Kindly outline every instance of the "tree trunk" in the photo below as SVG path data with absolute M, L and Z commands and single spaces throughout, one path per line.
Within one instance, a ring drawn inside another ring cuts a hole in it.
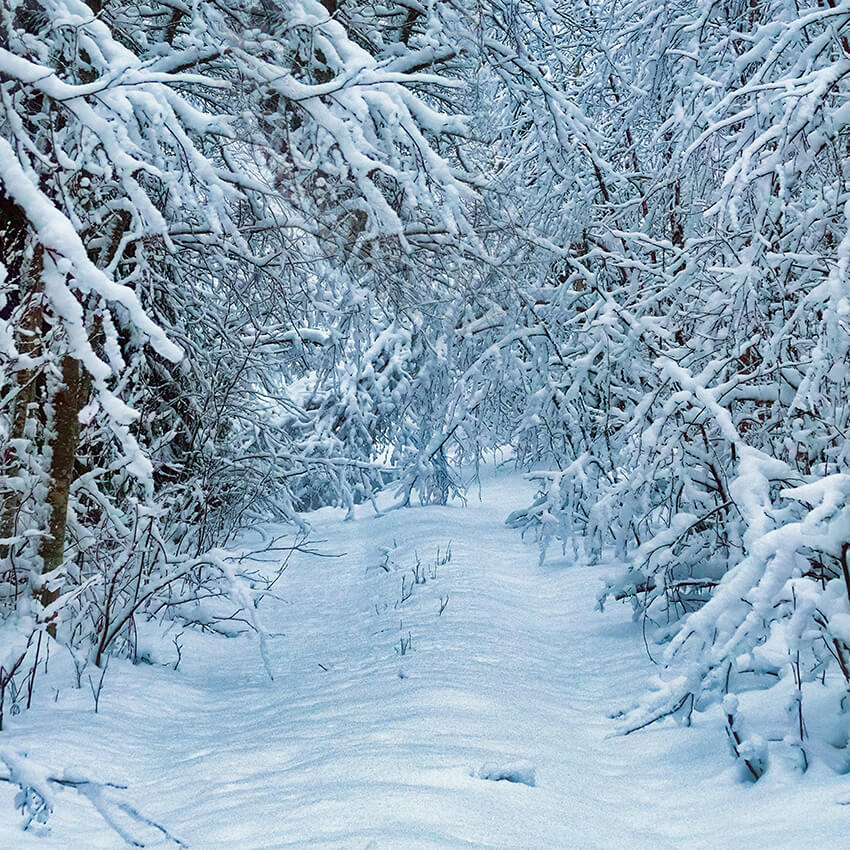
M 63 563 L 69 495 L 80 435 L 79 413 L 85 404 L 90 390 L 90 379 L 77 359 L 67 355 L 61 361 L 62 385 L 58 387 L 53 397 L 52 432 L 50 446 L 52 454 L 50 472 L 51 483 L 46 500 L 49 509 L 48 536 L 43 540 L 40 551 L 42 559 L 42 575 L 47 576 Z M 60 587 L 42 587 L 41 602 L 46 608 L 60 596 Z M 51 622 L 47 630 L 54 638 L 56 634 L 55 622 Z
M 74 467 L 80 441 L 80 424 L 78 415 L 88 401 L 91 389 L 91 377 L 77 358 L 65 354 L 61 362 L 62 383 L 55 391 L 52 398 L 52 421 L 50 425 L 50 486 L 46 500 L 49 512 L 48 535 L 41 543 L 42 573 L 45 577 L 60 567 L 64 560 L 68 505 L 71 486 L 74 480 Z M 108 243 L 97 258 L 91 257 L 101 267 L 112 258 L 129 221 L 129 215 L 123 211 L 112 222 Z M 43 586 L 40 595 L 42 605 L 46 607 L 55 602 L 61 592 L 60 586 Z M 49 635 L 56 637 L 56 623 L 52 616 L 48 626 Z

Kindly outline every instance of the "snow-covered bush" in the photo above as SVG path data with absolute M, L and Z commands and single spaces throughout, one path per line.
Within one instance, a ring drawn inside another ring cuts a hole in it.
M 764 749 L 747 743 L 733 724 L 746 714 L 756 736 L 789 741 L 804 768 L 813 747 L 808 730 L 844 712 L 846 649 L 837 626 L 850 611 L 842 562 L 842 477 L 847 469 L 848 235 L 846 201 L 847 95 L 845 56 L 850 8 L 845 2 L 804 8 L 787 2 L 659 5 L 638 0 L 621 8 L 598 6 L 586 23 L 584 73 L 566 84 L 565 94 L 588 120 L 573 123 L 571 174 L 579 192 L 591 190 L 595 204 L 578 218 L 582 237 L 549 235 L 549 253 L 561 252 L 555 295 L 536 300 L 535 311 L 547 333 L 546 356 L 521 355 L 535 366 L 519 445 L 559 445 L 548 434 L 564 434 L 561 452 L 527 454 L 541 495 L 508 522 L 537 533 L 543 553 L 551 541 L 590 536 L 590 555 L 620 558 L 626 567 L 607 583 L 601 598 L 628 600 L 657 639 L 671 638 L 658 691 L 630 716 L 626 729 L 754 687 L 768 689 L 787 710 L 782 731 L 750 710 L 754 697 L 726 700 L 732 745 L 757 775 L 765 766 Z M 552 174 L 554 160 L 542 146 L 534 165 Z

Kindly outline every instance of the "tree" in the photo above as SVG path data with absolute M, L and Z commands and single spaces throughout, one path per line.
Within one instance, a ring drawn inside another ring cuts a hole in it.
M 584 218 L 588 251 L 570 249 L 564 259 L 574 291 L 559 295 L 579 310 L 561 323 L 570 328 L 563 383 L 575 405 L 562 421 L 574 441 L 551 473 L 537 475 L 544 489 L 533 505 L 509 518 L 520 527 L 536 527 L 544 547 L 552 538 L 591 534 L 591 556 L 601 558 L 611 544 L 627 567 L 606 585 L 603 598 L 628 599 L 651 633 L 670 640 L 657 689 L 624 722 L 624 731 L 722 701 L 732 748 L 750 778 L 759 778 L 771 756 L 806 768 L 814 751 L 843 770 L 846 747 L 823 744 L 824 716 L 841 714 L 847 687 L 847 648 L 839 624 L 848 611 L 842 540 L 846 347 L 841 331 L 846 282 L 843 150 L 846 146 L 843 41 L 848 9 L 841 4 L 801 9 L 781 3 L 664 7 L 636 2 L 616 12 L 600 6 L 591 25 L 600 49 L 583 56 L 588 72 L 579 91 L 595 127 L 608 128 L 612 144 L 597 160 L 597 208 Z M 767 730 L 750 734 L 762 703 L 749 691 L 765 688 L 788 709 L 782 744 L 763 746 Z M 803 711 L 805 693 L 822 706 L 816 714 Z
M 440 136 L 463 131 L 456 117 L 427 105 L 412 89 L 451 85 L 437 76 L 386 69 L 316 2 L 188 8 L 115 2 L 91 7 L 77 0 L 46 0 L 10 8 L 4 17 L 0 64 L 3 109 L 0 171 L 7 224 L 3 233 L 2 382 L 4 600 L 11 627 L 23 635 L 49 634 L 90 648 L 97 664 L 122 645 L 133 655 L 135 618 L 165 612 L 181 617 L 198 595 L 231 596 L 242 608 L 249 597 L 237 572 L 216 549 L 247 517 L 271 511 L 294 519 L 292 478 L 311 466 L 338 470 L 322 445 L 306 458 L 280 413 L 291 404 L 281 383 L 313 371 L 311 346 L 323 350 L 335 333 L 327 311 L 381 244 L 406 257 L 434 226 L 459 236 L 466 230 L 462 198 L 471 196 L 434 148 Z M 362 468 L 379 467 L 371 456 Z

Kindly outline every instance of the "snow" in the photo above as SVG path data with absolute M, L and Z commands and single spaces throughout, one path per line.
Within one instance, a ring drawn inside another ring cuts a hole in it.
M 71 338 L 74 355 L 83 361 L 94 378 L 104 380 L 111 372 L 93 352 L 82 325 L 82 307 L 64 281 L 64 274 L 72 271 L 77 286 L 83 289 L 94 289 L 105 298 L 119 303 L 129 311 L 135 325 L 147 335 L 154 348 L 164 357 L 177 362 L 182 356 L 182 350 L 168 339 L 163 332 L 143 311 L 136 295 L 132 290 L 111 280 L 90 261 L 80 238 L 72 224 L 36 186 L 20 164 L 11 145 L 0 137 L 0 174 L 5 190 L 23 208 L 44 246 L 67 260 L 46 264 L 47 271 L 51 272 L 45 279 L 45 288 L 54 310 L 64 320 L 66 331 Z
M 536 769 L 529 761 L 519 761 L 506 764 L 500 764 L 490 763 L 483 765 L 475 775 L 482 779 L 492 781 L 506 781 L 523 784 L 534 788 L 536 782 Z
M 375 516 L 369 506 L 357 506 L 357 522 L 344 522 L 345 510 L 324 509 L 308 517 L 321 555 L 297 553 L 276 587 L 281 599 L 265 598 L 258 611 L 267 629 L 266 654 L 275 679 L 266 675 L 255 640 L 172 632 L 160 645 L 163 666 L 111 661 L 95 715 L 86 670 L 81 691 L 71 688 L 68 658 L 50 657 L 51 673 L 37 680 L 33 709 L 14 718 L 0 737 L 3 760 L 17 773 L 32 774 L 55 808 L 47 823 L 22 832 L 23 818 L 12 809 L 16 788 L 0 780 L 0 847 L 12 850 L 125 847 L 125 843 L 91 805 L 99 805 L 127 835 L 148 847 L 235 848 L 590 848 L 845 847 L 850 783 L 815 762 L 805 776 L 772 768 L 758 784 L 745 784 L 718 743 L 725 737 L 721 705 L 699 715 L 688 730 L 667 722 L 624 737 L 614 736 L 615 714 L 633 702 L 654 669 L 643 649 L 640 627 L 621 606 L 592 610 L 593 591 L 612 570 L 575 565 L 566 559 L 538 563 L 537 551 L 503 523 L 509 513 L 529 501 L 534 486 L 516 474 L 486 471 L 482 501 L 461 506 L 412 508 Z M 80 783 L 76 793 L 48 777 Z M 183 648 L 177 671 L 172 639 Z

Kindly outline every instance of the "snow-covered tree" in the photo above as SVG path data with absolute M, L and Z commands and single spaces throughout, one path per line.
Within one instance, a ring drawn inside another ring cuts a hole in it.
M 169 611 L 175 617 L 200 593 L 245 599 L 238 577 L 215 548 L 252 513 L 294 516 L 290 480 L 305 463 L 336 470 L 323 445 L 306 459 L 283 414 L 292 405 L 285 383 L 314 370 L 310 348 L 324 349 L 334 337 L 334 303 L 367 269 L 376 250 L 405 258 L 435 229 L 459 239 L 469 231 L 462 201 L 472 194 L 436 150 L 440 137 L 464 131 L 454 113 L 428 105 L 415 89 L 451 90 L 451 80 L 389 67 L 348 35 L 347 30 L 316 2 L 180 6 L 47 0 L 4 6 L 0 41 L 3 238 L 2 340 L 2 594 L 7 627 L 18 635 L 3 672 L 33 667 L 34 636 L 44 628 L 66 641 L 90 644 L 97 663 L 122 640 L 132 649 L 135 618 Z
M 776 756 L 805 767 L 814 755 L 842 767 L 847 747 L 817 728 L 842 713 L 850 677 L 848 541 L 844 539 L 848 409 L 847 51 L 850 4 L 838 0 L 801 7 L 786 0 L 655 3 L 436 0 L 432 3 L 292 0 L 227 5 L 35 0 L 5 4 L 0 17 L 0 500 L 0 607 L 13 652 L 0 662 L 0 698 L 32 665 L 45 631 L 102 657 L 120 647 L 132 653 L 136 618 L 160 614 L 198 620 L 198 595 L 249 597 L 220 547 L 245 523 L 274 514 L 306 528 L 298 512 L 327 503 L 352 508 L 392 482 L 399 506 L 463 496 L 465 467 L 487 450 L 509 445 L 540 487 L 537 499 L 508 522 L 537 536 L 543 556 L 555 540 L 596 561 L 617 560 L 599 600 L 625 600 L 667 650 L 657 689 L 623 721 L 625 730 L 722 701 L 732 747 L 753 778 Z M 758 691 L 781 696 L 785 726 L 750 733 Z
M 567 386 L 564 426 L 570 442 L 552 470 L 535 474 L 542 486 L 536 503 L 510 517 L 511 524 L 536 529 L 542 544 L 590 534 L 592 556 L 625 558 L 627 567 L 605 587 L 603 598 L 629 599 L 652 633 L 672 637 L 657 691 L 625 720 L 624 730 L 723 699 L 731 744 L 752 778 L 761 774 L 772 751 L 805 767 L 813 752 L 841 768 L 846 759 L 846 740 L 827 744 L 829 726 L 845 705 L 848 648 L 839 624 L 848 613 L 841 486 L 846 465 L 846 264 L 846 37 L 849 7 L 839 3 L 803 9 L 784 2 L 663 6 L 637 1 L 617 9 L 599 6 L 587 21 L 590 49 L 581 55 L 585 72 L 568 93 L 606 138 L 591 166 L 597 182 L 594 204 L 582 218 L 582 240 L 554 242 L 567 276 L 551 303 L 569 304 L 570 314 L 546 308 L 547 327 L 567 332 L 550 351 L 565 366 L 557 383 L 539 374 L 536 398 L 548 400 Z M 748 691 L 767 687 L 787 709 L 785 726 L 766 721 L 753 738 L 745 727 L 770 714 Z M 524 434 L 539 444 L 556 426 L 536 408 Z M 764 738 L 786 742 L 763 747 Z

